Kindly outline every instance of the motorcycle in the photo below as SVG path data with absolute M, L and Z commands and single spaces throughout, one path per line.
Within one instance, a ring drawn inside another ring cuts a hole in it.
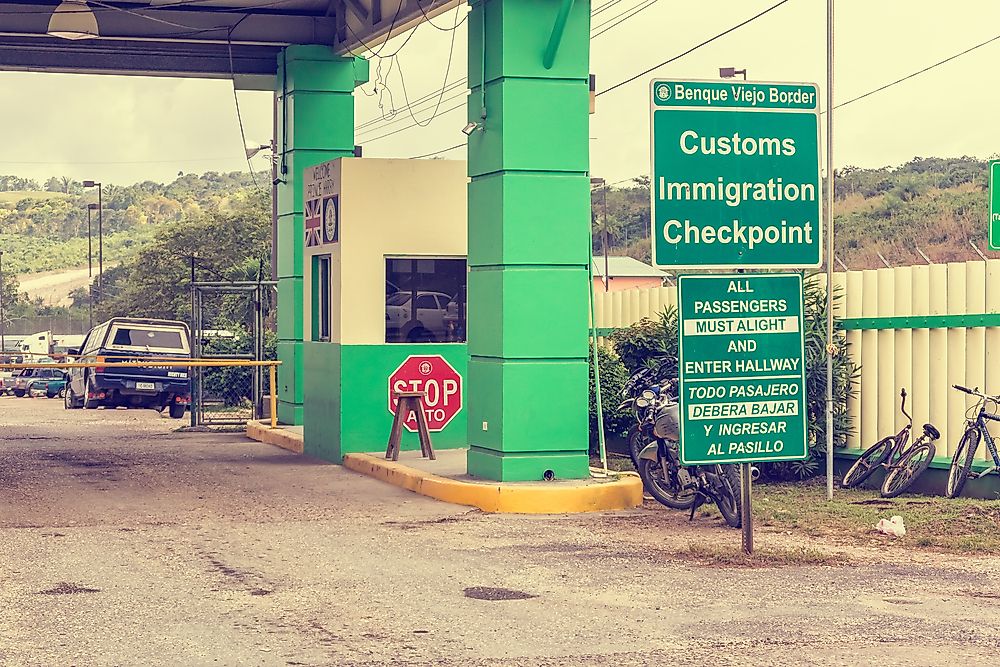
M 636 423 L 632 425 L 626 437 L 630 457 L 637 470 L 639 465 L 639 454 L 646 445 L 653 440 L 649 411 L 655 400 L 663 391 L 676 398 L 677 386 L 676 380 L 660 379 L 666 377 L 665 367 L 671 361 L 663 360 L 658 364 L 643 367 L 631 375 L 622 391 L 623 400 L 618 406 L 618 412 L 627 409 L 633 412 L 636 418 Z
M 740 497 L 740 478 L 737 465 L 717 465 L 681 466 L 678 444 L 680 434 L 679 423 L 679 403 L 665 391 L 649 400 L 645 392 L 639 397 L 651 401 L 644 423 L 655 440 L 644 447 L 639 454 L 637 469 L 644 486 L 657 501 L 671 508 L 690 511 L 689 520 L 693 519 L 695 512 L 699 506 L 707 502 L 714 502 L 728 525 L 735 528 L 741 526 Z

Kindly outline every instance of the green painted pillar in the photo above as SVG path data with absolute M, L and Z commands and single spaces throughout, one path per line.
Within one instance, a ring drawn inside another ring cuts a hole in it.
M 468 472 L 477 477 L 503 481 L 541 480 L 550 472 L 557 479 L 588 477 L 588 264 L 590 260 L 589 127 L 589 0 L 486 0 L 474 4 L 469 29 L 470 121 L 483 124 L 469 139 L 469 263 Z M 551 69 L 544 66 L 545 53 L 551 53 L 555 31 L 555 47 Z
M 278 359 L 283 362 L 278 371 L 278 419 L 285 424 L 302 424 L 303 418 L 303 201 L 302 182 L 304 169 L 335 158 L 353 155 L 354 141 L 354 88 L 368 80 L 368 62 L 362 58 L 336 56 L 329 48 L 318 46 L 289 46 L 278 56 L 277 97 L 277 149 L 279 161 L 279 182 L 277 192 Z

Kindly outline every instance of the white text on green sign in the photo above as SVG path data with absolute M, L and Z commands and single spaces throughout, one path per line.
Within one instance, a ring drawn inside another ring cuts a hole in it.
M 989 196 L 990 206 L 989 211 L 988 244 L 989 249 L 993 251 L 1000 251 L 1000 160 L 990 162 L 989 167 Z
M 822 232 L 821 209 L 822 190 L 819 163 L 819 130 L 816 86 L 809 84 L 726 83 L 689 81 L 654 81 L 651 90 L 652 248 L 654 263 L 664 268 L 815 267 L 821 264 Z
M 803 313 L 801 276 L 797 274 L 737 275 L 682 276 L 679 280 L 680 353 L 679 358 L 680 377 L 681 461 L 686 464 L 699 464 L 762 461 L 800 460 L 807 456 L 806 429 Z

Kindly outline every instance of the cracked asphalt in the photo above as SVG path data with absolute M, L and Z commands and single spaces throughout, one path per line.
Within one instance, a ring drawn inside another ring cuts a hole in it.
M 724 529 L 717 518 L 703 516 L 688 524 L 684 515 L 651 505 L 632 511 L 562 517 L 491 515 L 426 499 L 361 476 L 234 435 L 171 432 L 179 423 L 147 411 L 63 411 L 60 400 L 0 398 L 0 665 L 462 665 L 852 665 L 881 662 L 905 665 L 993 664 L 1000 646 L 1000 582 L 996 558 L 969 558 L 923 551 L 905 555 L 808 541 L 832 556 L 827 566 L 721 567 L 690 556 L 691 543 L 739 549 L 739 532 Z M 757 544 L 789 547 L 808 538 L 762 534 Z

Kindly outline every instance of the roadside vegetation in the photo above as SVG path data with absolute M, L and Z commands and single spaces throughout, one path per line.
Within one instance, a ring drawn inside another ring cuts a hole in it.
M 759 484 L 754 487 L 754 514 L 757 527 L 763 530 L 801 534 L 839 544 L 910 549 L 914 547 L 963 554 L 1000 554 L 1000 500 L 948 499 L 938 496 L 905 495 L 895 499 L 884 499 L 875 491 L 860 489 L 836 489 L 832 503 L 826 500 L 825 480 L 817 479 L 791 484 Z M 877 532 L 874 527 L 880 518 L 889 518 L 894 515 L 902 516 L 907 531 L 904 537 L 893 537 Z

